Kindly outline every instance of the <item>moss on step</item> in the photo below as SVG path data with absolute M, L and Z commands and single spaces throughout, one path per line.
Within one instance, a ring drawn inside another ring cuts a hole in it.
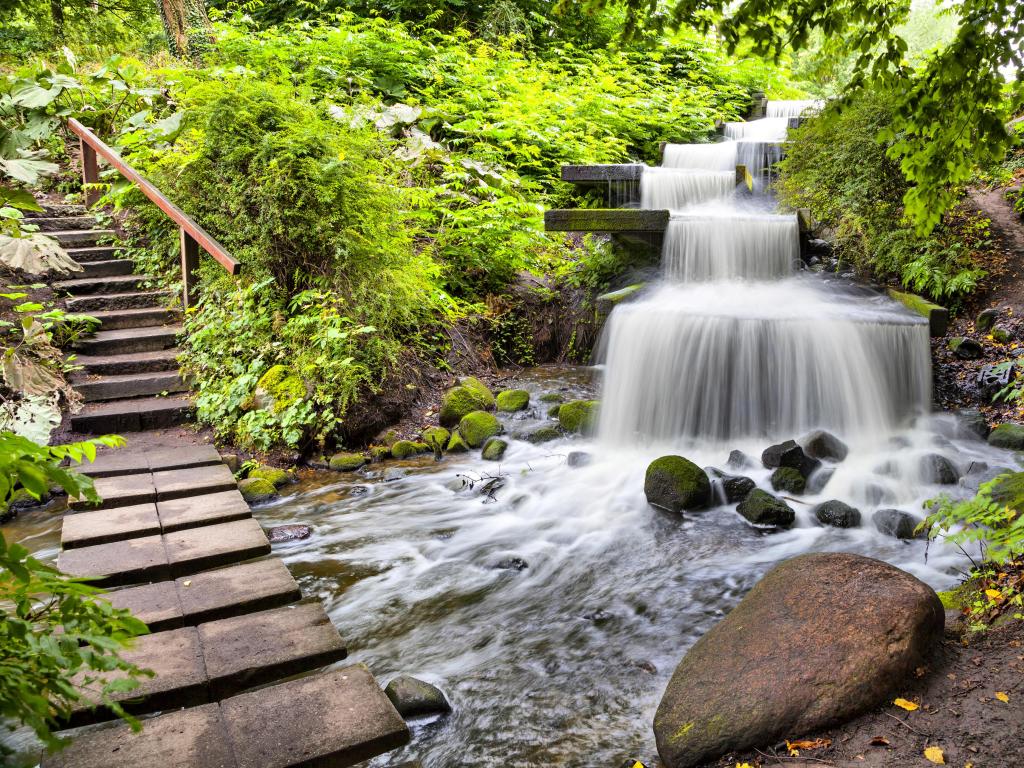
M 931 302 L 924 298 L 912 293 L 898 291 L 894 289 L 888 289 L 888 296 L 901 303 L 909 309 L 927 319 L 929 323 L 930 335 L 934 337 L 945 335 L 948 326 L 949 314 L 947 309 Z

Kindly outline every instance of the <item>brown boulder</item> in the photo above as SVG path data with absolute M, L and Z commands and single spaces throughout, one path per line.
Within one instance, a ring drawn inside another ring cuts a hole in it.
M 729 752 L 772 743 L 784 737 L 796 737 L 851 717 L 884 701 L 909 673 L 922 664 L 930 647 L 943 634 L 944 610 L 934 590 L 911 575 L 883 562 L 853 554 L 817 553 L 793 558 L 772 569 L 724 619 L 705 634 L 684 657 L 671 679 L 656 714 L 654 727 L 659 753 L 667 768 L 690 768 Z

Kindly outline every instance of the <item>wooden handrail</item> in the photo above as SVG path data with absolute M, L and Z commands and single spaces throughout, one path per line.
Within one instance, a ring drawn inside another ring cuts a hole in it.
M 200 247 L 208 253 L 232 275 L 239 275 L 242 265 L 222 245 L 137 171 L 122 159 L 120 155 L 105 143 L 91 130 L 72 117 L 68 122 L 69 129 L 79 137 L 81 154 L 85 203 L 88 208 L 100 197 L 98 191 L 87 186 L 99 182 L 97 157 L 101 157 L 139 188 L 142 193 L 180 227 L 183 287 L 185 308 L 194 303 L 197 267 Z

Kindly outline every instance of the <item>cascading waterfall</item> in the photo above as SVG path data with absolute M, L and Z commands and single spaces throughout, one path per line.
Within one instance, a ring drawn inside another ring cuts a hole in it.
M 786 118 L 799 117 L 808 113 L 812 113 L 820 111 L 824 104 L 823 100 L 769 100 L 766 109 L 766 118 Z
M 740 199 L 714 192 L 719 173 L 723 187 L 726 162 L 743 163 L 745 153 L 784 141 L 788 117 L 773 117 L 750 122 L 725 124 L 726 142 L 708 145 L 667 145 L 664 156 L 667 168 L 646 170 L 641 182 L 643 207 L 672 209 L 662 252 L 663 284 L 642 299 L 619 307 L 610 316 L 603 345 L 606 356 L 600 425 L 601 437 L 619 442 L 677 441 L 696 438 L 723 441 L 750 437 L 789 438 L 815 427 L 829 428 L 849 437 L 890 434 L 902 421 L 927 409 L 930 399 L 930 355 L 926 322 L 885 298 L 855 299 L 827 289 L 821 281 L 794 273 L 799 257 L 799 231 L 796 216 L 763 213 L 741 205 Z M 801 112 L 814 104 L 768 103 L 774 113 Z

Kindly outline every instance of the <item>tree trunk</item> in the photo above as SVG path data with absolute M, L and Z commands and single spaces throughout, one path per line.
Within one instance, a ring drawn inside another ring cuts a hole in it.
M 50 7 L 52 20 L 56 37 L 61 40 L 64 40 L 65 24 L 65 17 L 63 4 L 63 0 L 50 0 Z
M 204 0 L 156 0 L 170 50 L 176 56 L 198 60 L 211 44 L 211 27 Z

